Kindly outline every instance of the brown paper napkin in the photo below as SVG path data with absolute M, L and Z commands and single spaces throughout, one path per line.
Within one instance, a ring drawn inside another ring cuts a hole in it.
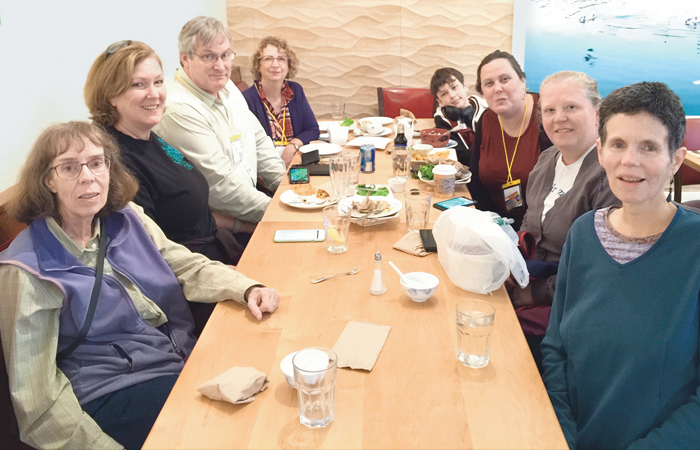
M 338 367 L 349 367 L 352 369 L 358 369 L 371 370 L 373 367 L 386 340 L 390 330 L 391 326 L 381 326 L 375 324 L 349 321 L 333 348 L 338 357 Z
M 213 400 L 220 400 L 227 401 L 233 404 L 249 403 L 255 400 L 254 395 L 264 390 L 268 386 L 269 381 L 264 373 L 259 371 L 252 367 L 233 367 L 227 371 L 208 381 L 199 386 L 197 390 L 202 394 Z
M 410 231 L 398 241 L 393 245 L 393 248 L 415 256 L 419 256 L 423 257 L 431 254 L 425 250 L 421 239 L 418 231 L 417 230 Z

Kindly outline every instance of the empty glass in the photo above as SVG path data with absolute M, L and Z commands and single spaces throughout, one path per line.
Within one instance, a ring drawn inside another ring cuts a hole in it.
M 331 181 L 336 198 L 340 201 L 347 196 L 347 192 L 350 185 L 351 175 L 351 160 L 343 155 L 334 157 L 329 159 L 329 169 Z
M 331 103 L 331 117 L 333 121 L 342 121 L 345 116 L 345 105 L 343 102 L 335 101 Z
M 328 251 L 332 253 L 342 253 L 347 251 L 348 247 L 349 230 L 351 219 L 351 213 L 349 208 L 342 209 L 335 205 L 324 207 L 323 214 L 325 233 L 325 240 Z
M 429 193 L 419 192 L 415 194 L 409 193 L 405 194 L 406 227 L 407 231 L 426 229 L 428 222 L 432 197 Z
M 354 150 L 347 150 L 342 152 L 341 156 L 349 159 L 350 163 L 350 186 L 354 187 L 359 184 L 359 177 L 361 165 L 361 152 Z
M 294 380 L 297 386 L 297 391 L 300 423 L 310 428 L 320 428 L 328 425 L 334 420 L 335 392 L 335 385 L 337 374 L 337 355 L 330 349 L 317 347 L 319 348 L 308 348 L 297 352 L 293 359 Z

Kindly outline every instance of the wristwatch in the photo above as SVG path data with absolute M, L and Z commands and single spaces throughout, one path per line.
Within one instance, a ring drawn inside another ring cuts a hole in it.
M 293 142 L 290 142 L 295 148 L 297 152 L 299 150 L 300 146 Z

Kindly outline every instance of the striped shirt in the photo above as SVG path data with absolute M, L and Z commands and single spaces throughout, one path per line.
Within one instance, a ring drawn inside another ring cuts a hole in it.
M 632 238 L 623 235 L 614 230 L 610 223 L 609 218 L 610 213 L 619 207 L 612 206 L 595 211 L 594 222 L 596 233 L 602 245 L 608 254 L 618 263 L 623 264 L 630 262 L 641 256 L 647 251 L 656 243 L 663 233 L 659 233 L 654 235 L 642 238 Z

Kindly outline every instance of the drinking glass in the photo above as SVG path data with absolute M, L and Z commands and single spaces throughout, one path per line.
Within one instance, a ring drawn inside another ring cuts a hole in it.
M 350 185 L 351 175 L 351 163 L 350 159 L 341 155 L 329 159 L 329 170 L 331 181 L 336 198 L 340 201 L 347 196 L 347 192 Z
M 405 196 L 406 226 L 407 231 L 415 230 L 419 230 L 427 228 L 432 196 L 428 193 L 424 192 L 419 192 L 416 194 L 407 193 Z
M 458 341 L 458 359 L 463 365 L 473 368 L 482 368 L 488 364 L 491 335 L 494 327 L 495 309 L 490 303 L 475 299 L 467 299 L 456 303 L 456 322 Z
M 325 240 L 328 251 L 332 253 L 341 253 L 346 252 L 348 248 L 349 228 L 351 220 L 351 212 L 349 208 L 345 209 L 341 209 L 336 204 L 323 208 L 323 214 L 325 233 Z
M 394 147 L 391 152 L 393 168 L 393 173 L 394 177 L 398 177 L 406 179 L 410 178 L 411 170 L 411 151 L 406 147 Z
M 335 101 L 331 103 L 331 117 L 333 121 L 342 121 L 345 116 L 345 105 L 343 102 Z
M 300 422 L 310 428 L 322 428 L 330 424 L 334 418 L 335 394 L 335 385 L 337 374 L 337 355 L 330 349 L 318 347 L 305 349 L 296 353 L 292 360 L 298 400 Z
M 361 165 L 361 152 L 354 150 L 346 150 L 341 153 L 341 156 L 347 158 L 350 162 L 350 181 L 349 183 L 351 187 L 356 187 L 359 183 L 359 177 Z

